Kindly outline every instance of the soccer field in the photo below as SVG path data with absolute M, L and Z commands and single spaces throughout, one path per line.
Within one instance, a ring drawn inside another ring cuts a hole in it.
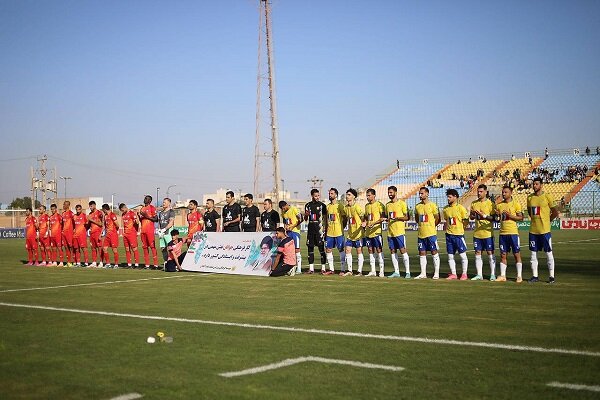
M 21 263 L 27 257 L 22 240 L 0 240 L 0 398 L 5 399 L 103 399 L 120 398 L 169 399 L 175 398 L 296 399 L 449 399 L 484 398 L 505 399 L 599 398 L 600 385 L 600 234 L 592 231 L 554 231 L 553 236 L 557 284 L 516 284 L 514 263 L 509 257 L 508 282 L 423 280 L 307 275 L 273 278 L 191 273 L 166 274 L 158 271 L 28 267 Z M 413 275 L 419 270 L 415 236 L 412 232 L 407 236 Z M 174 338 L 173 343 L 146 344 L 146 338 L 159 330 Z M 540 257 L 540 280 L 548 280 L 545 256 Z M 527 248 L 523 250 L 525 279 L 531 275 Z M 442 254 L 442 277 L 448 272 L 446 256 Z M 470 275 L 474 273 L 473 253 L 469 251 Z M 386 252 L 386 274 L 393 272 Z M 307 255 L 303 243 L 303 265 L 307 268 Z M 486 260 L 483 268 L 486 279 L 490 271 Z M 521 233 L 521 243 L 527 243 L 525 231 Z M 586 385 L 578 391 L 568 385 Z M 431 277 L 432 266 L 429 258 L 428 272 Z

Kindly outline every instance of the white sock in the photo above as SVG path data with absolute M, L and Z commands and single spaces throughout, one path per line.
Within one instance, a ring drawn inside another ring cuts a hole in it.
M 333 253 L 327 253 L 326 256 L 327 262 L 331 271 L 334 271 L 334 260 Z
M 448 262 L 451 272 L 451 274 L 456 275 L 456 265 L 453 254 L 448 254 Z M 436 270 L 435 275 L 438 275 L 439 270 Z
M 460 254 L 462 269 L 462 274 L 466 275 L 468 270 L 468 260 L 466 252 Z
M 364 255 L 361 253 L 359 253 L 358 256 L 358 266 L 357 266 L 359 274 L 360 273 L 362 273 L 362 270 L 364 262 Z
M 490 267 L 491 273 L 491 275 L 495 275 L 496 263 L 495 256 L 492 254 L 490 254 L 489 256 L 488 254 Z
M 345 259 L 345 263 L 348 270 L 348 271 L 352 271 L 353 267 L 352 268 L 352 263 L 353 259 L 352 258 L 352 254 L 346 254 Z
M 309 270 L 313 272 L 314 272 L 314 264 L 309 264 Z
M 440 262 L 440 258 L 438 253 L 436 253 L 436 254 L 432 256 L 433 260 L 434 268 L 435 272 L 434 274 L 435 276 L 439 276 Z
M 391 253 L 391 259 L 394 270 L 394 273 L 399 274 L 399 266 L 396 253 Z
M 421 271 L 421 275 L 425 276 L 426 274 L 427 260 L 426 256 L 419 256 L 419 259 Z
M 538 264 L 537 253 L 535 252 L 531 252 L 531 262 L 532 274 L 534 277 L 538 277 Z
M 482 255 L 478 254 L 476 254 L 475 257 L 475 261 L 476 273 L 478 276 L 482 276 L 483 264 Z
M 403 255 L 402 253 L 403 263 L 405 268 L 405 272 L 408 273 L 410 273 L 410 265 L 408 253 L 404 253 Z
M 375 272 L 376 271 L 375 260 L 375 255 L 372 253 L 370 253 L 369 256 L 369 262 L 371 270 L 371 272 Z
M 522 277 L 522 263 L 516 263 L 517 275 L 518 277 Z
M 300 273 L 301 271 L 302 260 L 301 253 L 296 253 L 297 261 L 297 273 Z
M 506 273 L 507 265 L 501 262 L 500 265 L 500 275 L 504 277 L 506 276 Z
M 554 277 L 554 263 L 555 265 L 553 254 L 552 252 L 547 252 L 547 263 L 550 277 Z
M 378 259 L 380 270 L 380 274 L 383 274 L 384 272 L 384 262 L 383 255 L 382 253 L 378 253 Z

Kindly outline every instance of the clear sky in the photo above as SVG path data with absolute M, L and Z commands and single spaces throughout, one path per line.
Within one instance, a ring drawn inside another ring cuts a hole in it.
M 308 178 L 318 175 L 327 187 L 363 183 L 397 159 L 418 159 L 457 155 L 513 152 L 535 149 L 598 145 L 600 141 L 600 1 L 437 1 L 273 0 L 273 19 L 282 173 L 287 190 L 309 192 Z M 255 124 L 258 0 L 180 1 L 0 1 L 0 203 L 29 194 L 29 167 L 35 164 L 35 155 L 48 154 L 50 167 L 57 166 L 60 174 L 71 176 L 69 195 L 117 196 L 120 201 L 132 202 L 175 183 L 171 197 L 198 198 L 221 187 L 245 191 L 252 190 Z

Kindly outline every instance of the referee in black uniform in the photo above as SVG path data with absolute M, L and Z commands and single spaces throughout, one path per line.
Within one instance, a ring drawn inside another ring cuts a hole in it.
M 325 204 L 320 201 L 320 193 L 318 189 L 311 189 L 311 196 L 312 200 L 305 205 L 304 221 L 308 221 L 307 243 L 309 266 L 309 274 L 314 273 L 314 247 L 317 246 L 321 256 L 322 269 L 325 269 L 326 259 L 324 235 L 326 231 L 327 217 L 327 209 Z

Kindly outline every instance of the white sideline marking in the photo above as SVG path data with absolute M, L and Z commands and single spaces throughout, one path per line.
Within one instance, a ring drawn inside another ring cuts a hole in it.
M 138 393 L 128 393 L 130 394 L 126 394 L 115 397 L 110 399 L 111 400 L 131 400 L 138 399 L 143 397 L 143 395 Z
M 285 367 L 305 362 L 317 362 L 331 364 L 347 365 L 364 368 L 389 370 L 392 371 L 401 371 L 405 368 L 395 366 L 383 365 L 346 360 L 333 359 L 311 356 L 307 356 L 303 357 L 287 359 L 280 362 L 265 365 L 253 368 L 237 371 L 221 373 L 219 375 L 227 378 L 260 373 L 267 371 Z
M 600 392 L 600 386 L 594 385 L 596 386 L 578 384 L 574 384 L 555 382 L 546 383 L 548 387 L 562 388 L 576 390 L 584 390 L 596 392 Z
M 600 352 L 554 348 L 547 348 L 532 346 L 502 344 L 498 343 L 461 341 L 450 339 L 438 339 L 423 337 L 418 337 L 386 335 L 356 332 L 338 331 L 327 330 L 265 325 L 219 321 L 204 320 L 170 317 L 154 316 L 134 314 L 99 311 L 74 309 L 46 306 L 0 302 L 0 306 L 46 310 L 96 315 L 114 316 L 150 320 L 156 320 L 193 323 L 211 325 L 280 331 L 327 335 L 378 339 L 383 340 L 402 341 L 435 344 L 477 347 L 521 351 L 544 353 L 552 353 L 587 356 L 596 357 L 600 357 Z
M 125 283 L 154 280 L 171 279 L 175 278 L 190 277 L 187 275 L 176 275 L 178 276 L 173 276 L 153 278 L 148 278 L 134 279 L 115 281 L 96 282 L 88 283 L 66 285 L 43 287 L 28 288 L 12 289 L 0 290 L 0 293 L 27 291 L 42 290 L 73 287 L 84 286 L 103 285 Z

